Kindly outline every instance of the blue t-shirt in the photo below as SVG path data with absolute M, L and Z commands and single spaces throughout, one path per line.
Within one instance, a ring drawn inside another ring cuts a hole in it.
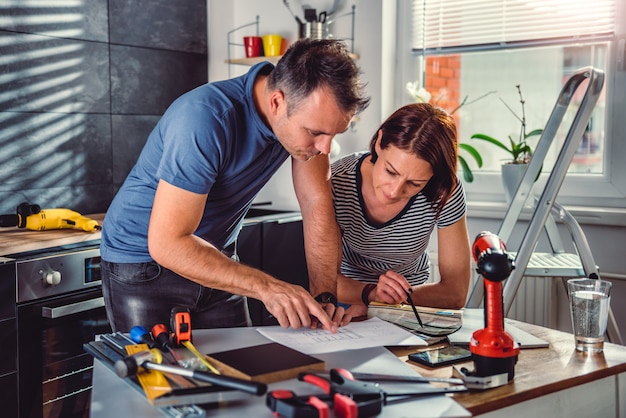
M 160 179 L 180 188 L 199 194 L 208 194 L 203 216 L 195 233 L 222 250 L 236 239 L 245 215 L 256 195 L 289 156 L 269 127 L 261 119 L 254 105 L 253 96 L 254 79 L 261 73 L 268 74 L 274 67 L 269 63 L 260 63 L 251 68 L 247 74 L 237 78 L 206 84 L 185 94 L 172 103 L 151 133 L 136 163 L 109 207 L 103 224 L 101 255 L 105 261 L 121 263 L 151 262 L 147 244 L 147 231 L 157 185 Z

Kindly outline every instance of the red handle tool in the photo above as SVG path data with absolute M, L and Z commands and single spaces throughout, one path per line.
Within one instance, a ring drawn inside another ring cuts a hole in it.
M 330 414 L 329 406 L 317 396 L 302 396 L 298 397 L 293 391 L 287 390 L 275 390 L 267 394 L 266 400 L 266 404 L 274 413 L 277 417 L 292 418 L 329 418 Z

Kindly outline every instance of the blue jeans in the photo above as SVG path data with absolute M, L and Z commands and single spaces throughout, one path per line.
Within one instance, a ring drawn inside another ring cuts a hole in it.
M 250 325 L 246 298 L 216 289 L 208 288 L 185 278 L 161 266 L 157 262 L 139 263 L 113 263 L 101 260 L 102 287 L 106 308 L 107 316 L 114 332 L 128 332 L 133 326 L 143 326 L 150 331 L 153 325 L 161 323 L 169 328 L 171 308 L 176 307 L 190 308 L 192 329 L 233 327 Z

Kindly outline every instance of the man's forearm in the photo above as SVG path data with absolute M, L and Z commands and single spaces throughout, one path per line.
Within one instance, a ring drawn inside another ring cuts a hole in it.
M 260 293 L 258 289 L 264 289 L 272 279 L 269 275 L 257 270 L 238 263 L 227 257 L 211 244 L 196 236 L 190 235 L 175 239 L 151 240 L 151 254 L 158 263 L 182 276 L 206 287 L 213 288 L 245 296 L 260 298 Z
M 317 213 L 315 219 L 303 220 L 305 250 L 309 276 L 310 292 L 314 297 L 324 292 L 329 292 L 337 296 L 337 270 L 339 249 L 340 241 L 339 230 L 334 220 L 329 225 L 322 221 Z
M 313 297 L 327 291 L 337 296 L 337 275 L 338 257 L 340 253 L 340 240 L 339 229 L 335 219 L 330 182 L 330 161 L 328 155 L 320 155 L 305 162 L 292 159 L 292 172 L 294 187 L 303 218 L 304 242 L 309 277 L 310 291 Z

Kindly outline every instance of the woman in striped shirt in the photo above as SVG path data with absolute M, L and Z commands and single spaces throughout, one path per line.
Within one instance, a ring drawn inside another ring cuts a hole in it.
M 457 160 L 456 126 L 452 117 L 443 110 L 425 103 L 407 105 L 394 112 L 379 128 L 370 142 L 370 151 L 345 156 L 332 164 L 332 186 L 336 218 L 342 234 L 342 258 L 338 284 L 339 301 L 352 305 L 345 314 L 351 317 L 364 316 L 370 301 L 395 304 L 407 301 L 408 294 L 416 305 L 446 308 L 461 308 L 465 303 L 470 281 L 470 246 L 466 222 L 466 205 L 463 187 L 456 174 Z M 437 234 L 438 262 L 441 279 L 437 282 L 426 283 L 429 277 L 429 259 L 427 249 L 430 237 L 436 226 Z

